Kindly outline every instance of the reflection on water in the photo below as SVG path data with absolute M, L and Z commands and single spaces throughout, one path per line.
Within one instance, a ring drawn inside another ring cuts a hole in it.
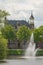
M 36 61 L 40 61 L 43 60 L 43 58 L 35 58 Z
M 43 58 L 39 57 L 41 58 L 31 58 L 25 59 L 27 58 L 22 59 L 24 58 L 20 59 L 8 60 L 6 60 L 6 63 L 0 63 L 0 65 L 24 65 L 22 64 L 27 65 L 43 65 Z

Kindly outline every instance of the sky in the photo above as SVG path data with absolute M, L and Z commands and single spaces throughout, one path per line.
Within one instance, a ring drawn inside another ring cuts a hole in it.
M 34 24 L 35 22 L 35 27 L 39 27 L 39 26 L 43 25 L 43 0 L 0 0 L 0 9 L 8 11 L 10 14 L 10 16 L 8 16 L 8 19 L 12 19 L 15 20 L 13 19 L 19 20 L 17 19 L 21 20 L 24 19 L 22 20 L 27 20 L 28 21 L 31 14 L 31 9 L 33 11 L 34 19 L 35 17 Z

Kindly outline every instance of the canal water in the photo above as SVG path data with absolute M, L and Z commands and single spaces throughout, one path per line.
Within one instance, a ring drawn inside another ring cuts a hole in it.
M 26 58 L 23 58 L 19 59 L 8 60 L 7 59 L 5 63 L 0 63 L 0 65 L 43 65 L 43 58 L 32 58 L 24 59 Z

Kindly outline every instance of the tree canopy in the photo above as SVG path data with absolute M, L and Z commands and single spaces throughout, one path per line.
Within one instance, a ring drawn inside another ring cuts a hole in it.
M 9 39 L 14 40 L 16 39 L 16 31 L 14 27 L 10 25 L 6 25 L 3 29 L 2 27 L 1 33 L 2 31 L 2 36 L 3 34 L 4 38 L 11 40 Z
M 34 30 L 34 38 L 35 42 L 43 42 L 43 26 L 38 27 L 40 28 Z
M 9 13 L 4 10 L 0 10 L 0 18 L 2 18 L 9 15 Z
M 29 40 L 31 34 L 30 29 L 26 26 L 24 25 L 20 27 L 17 33 L 17 36 L 18 40 L 23 41 Z

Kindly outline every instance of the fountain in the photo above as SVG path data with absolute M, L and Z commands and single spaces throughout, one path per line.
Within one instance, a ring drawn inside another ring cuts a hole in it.
M 25 56 L 29 56 L 27 57 L 33 56 L 31 57 L 35 56 L 36 53 L 38 49 L 35 49 L 35 45 L 36 46 L 34 42 L 34 39 L 33 32 L 30 38 L 30 42 L 27 49 L 26 48 Z
M 18 58 L 28 58 L 26 59 L 31 58 L 32 59 L 33 58 L 37 58 L 35 56 L 38 49 L 39 51 L 39 48 L 36 49 L 35 46 L 36 48 L 36 44 L 34 42 L 34 36 L 32 32 L 30 39 L 30 42 L 25 52 L 25 55 L 21 57 Z

